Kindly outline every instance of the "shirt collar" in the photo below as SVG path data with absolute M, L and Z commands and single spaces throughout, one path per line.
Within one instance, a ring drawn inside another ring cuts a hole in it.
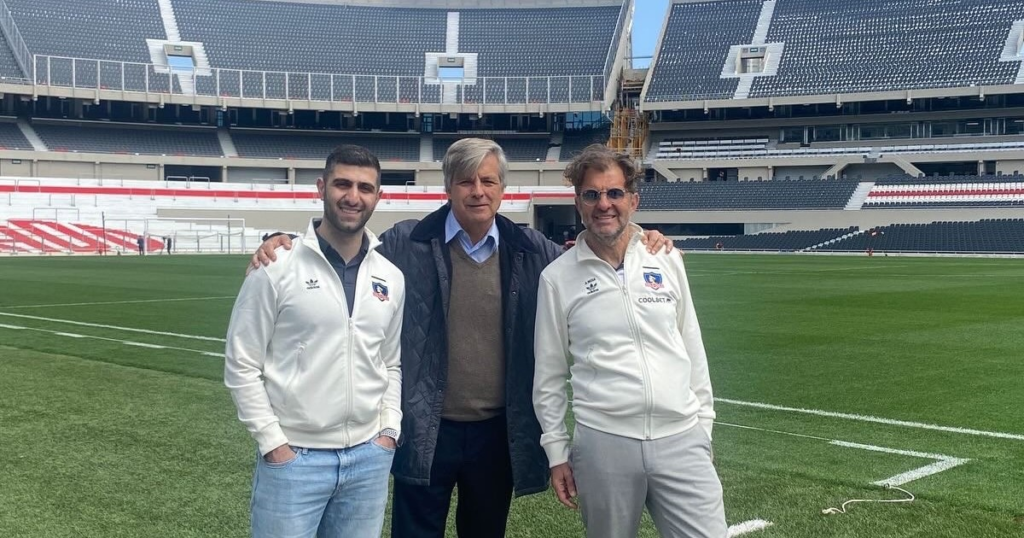
M 327 259 L 333 263 L 338 263 L 344 266 L 351 265 L 357 261 L 361 261 L 369 251 L 370 240 L 368 236 L 364 231 L 360 248 L 357 254 L 350 260 L 344 260 L 341 256 L 326 239 L 325 240 L 318 230 L 321 221 L 313 224 L 315 232 L 321 251 Z
M 577 237 L 573 250 L 576 251 L 577 260 L 582 261 L 587 260 L 604 262 L 590 247 L 585 238 L 588 232 L 584 229 Z M 627 248 L 627 254 L 639 244 L 644 230 L 637 224 L 630 222 L 623 233 L 630 234 L 630 242 Z
M 468 234 L 458 222 L 452 211 L 449 211 L 445 223 L 445 244 L 449 243 L 461 233 L 465 236 L 464 244 L 472 247 L 474 250 L 487 242 L 488 239 L 493 239 L 494 246 L 497 247 L 499 243 L 499 236 L 496 217 L 493 221 L 486 235 L 475 245 L 470 245 L 471 240 Z

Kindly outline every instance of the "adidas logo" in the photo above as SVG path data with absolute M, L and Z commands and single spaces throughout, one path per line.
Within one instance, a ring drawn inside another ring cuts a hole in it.
M 306 286 L 307 286 L 307 290 L 316 289 L 320 289 L 319 285 L 318 284 L 318 280 L 314 279 L 310 279 L 305 282 Z

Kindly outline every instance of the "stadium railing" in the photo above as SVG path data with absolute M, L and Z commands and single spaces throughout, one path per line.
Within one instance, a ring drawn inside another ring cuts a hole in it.
M 493 105 L 596 103 L 603 101 L 606 82 L 605 75 L 502 77 L 486 77 L 451 79 L 410 76 L 393 76 L 198 68 L 184 71 L 162 65 L 57 56 L 33 55 L 31 79 L 35 86 L 161 94 L 191 95 L 212 97 L 287 101 L 291 100 L 363 103 Z
M 4 35 L 7 37 L 16 61 L 24 73 L 28 73 L 31 65 L 32 56 L 16 24 L 9 8 L 4 0 L 0 0 L 0 27 L 2 27 Z

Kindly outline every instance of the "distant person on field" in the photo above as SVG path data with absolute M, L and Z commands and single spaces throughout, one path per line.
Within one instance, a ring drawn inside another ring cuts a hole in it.
M 251 501 L 252 535 L 257 538 L 304 537 L 336 538 L 380 536 L 388 492 L 388 477 L 402 426 L 400 343 L 404 310 L 405 288 L 403 274 L 376 250 L 380 243 L 365 227 L 380 197 L 380 167 L 378 159 L 364 147 L 343 145 L 331 152 L 317 187 L 323 204 L 323 218 L 312 219 L 305 235 L 289 250 L 280 249 L 277 263 L 251 273 L 243 284 L 233 310 L 227 336 L 225 376 L 241 420 L 259 445 Z
M 536 322 L 533 402 L 542 429 L 541 444 L 547 453 L 553 487 L 561 504 L 574 509 L 577 492 L 588 538 L 635 538 L 643 510 L 647 508 L 662 538 L 724 538 L 727 532 L 720 481 L 712 462 L 711 434 L 715 413 L 706 356 L 682 258 L 678 253 L 650 253 L 640 245 L 641 228 L 630 221 L 639 204 L 637 189 L 639 173 L 630 157 L 595 144 L 576 156 L 564 173 L 576 190 L 576 207 L 587 230 L 580 235 L 575 248 L 552 262 L 541 274 Z M 568 405 L 566 379 L 571 380 L 575 429 L 571 441 L 565 422 Z
M 164 238 L 164 247 L 167 254 L 170 255 L 172 251 L 172 247 L 173 241 L 172 237 L 169 236 Z
M 137 243 L 139 255 L 145 255 L 145 238 L 143 235 L 139 235 L 138 237 L 137 235 Z

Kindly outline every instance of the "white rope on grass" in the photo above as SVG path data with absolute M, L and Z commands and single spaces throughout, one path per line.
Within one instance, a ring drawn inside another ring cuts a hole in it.
M 840 508 L 831 507 L 822 510 L 823 515 L 843 514 L 847 514 L 847 505 L 851 505 L 857 503 L 911 503 L 916 499 L 914 495 L 905 489 L 892 485 L 886 484 L 882 486 L 885 489 L 894 489 L 902 492 L 908 496 L 902 499 L 853 499 L 845 501 Z

